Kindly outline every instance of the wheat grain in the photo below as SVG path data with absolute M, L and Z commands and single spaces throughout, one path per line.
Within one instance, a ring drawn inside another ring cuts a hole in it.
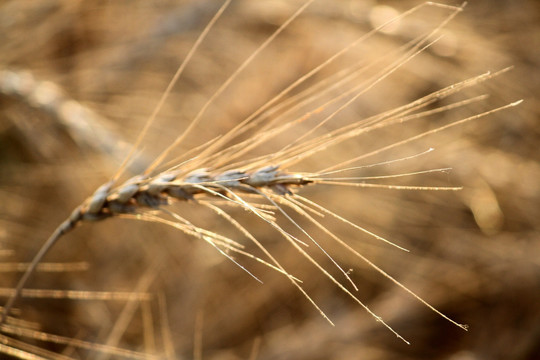
M 27 71 L 22 71 L 2 69 L 0 73 L 0 93 L 4 96 L 14 98 L 28 106 L 52 117 L 56 123 L 65 128 L 75 142 L 82 148 L 89 148 L 99 153 L 109 154 L 109 158 L 119 163 L 127 157 L 129 148 L 128 144 L 120 135 L 113 132 L 109 121 L 88 107 L 71 98 L 56 84 L 50 81 L 38 81 L 33 74 Z M 129 164 L 131 172 L 140 172 L 149 161 L 140 156 Z
M 444 22 L 433 31 L 419 38 L 394 61 L 359 87 L 353 87 L 347 92 L 333 97 L 328 102 L 313 108 L 303 116 L 281 124 L 271 121 L 265 126 L 260 125 L 267 115 L 276 110 L 274 106 L 283 96 L 339 57 L 340 52 L 295 82 L 222 137 L 208 142 L 206 148 L 196 156 L 174 161 L 180 163 L 159 171 L 167 156 L 189 135 L 209 105 L 267 44 L 312 2 L 308 1 L 292 16 L 226 80 L 202 108 L 188 128 L 141 174 L 118 185 L 118 179 L 133 156 L 128 156 L 120 171 L 77 208 L 65 222 L 61 224 L 42 247 L 21 279 L 4 309 L 1 322 L 5 321 L 18 295 L 22 293 L 27 280 L 43 257 L 61 236 L 83 222 L 100 221 L 114 216 L 158 222 L 173 226 L 212 245 L 230 259 L 238 264 L 224 249 L 242 253 L 233 240 L 195 225 L 167 208 L 176 202 L 200 203 L 219 214 L 245 235 L 263 251 L 269 260 L 258 259 L 288 277 L 320 312 L 329 321 L 324 313 L 302 288 L 298 279 L 288 272 L 260 242 L 220 207 L 224 203 L 246 210 L 268 224 L 280 234 L 301 254 L 310 261 L 334 283 L 398 336 L 395 332 L 304 250 L 308 244 L 279 225 L 274 216 L 281 215 L 329 257 L 353 286 L 353 282 L 338 264 L 284 209 L 289 208 L 314 224 L 324 232 L 387 277 L 440 314 L 432 307 L 341 240 L 307 213 L 329 215 L 391 245 L 390 241 L 295 193 L 306 186 L 339 185 L 419 190 L 457 190 L 457 187 L 384 185 L 364 182 L 376 177 L 335 177 L 336 173 L 358 169 L 350 165 L 358 161 L 444 130 L 516 105 L 516 102 L 476 115 L 464 118 L 380 148 L 371 152 L 345 159 L 339 163 L 316 172 L 301 172 L 285 170 L 303 160 L 342 142 L 394 124 L 401 124 L 483 100 L 484 96 L 463 100 L 434 109 L 424 110 L 435 102 L 495 77 L 500 73 L 487 73 L 453 85 L 398 108 L 312 138 L 299 137 L 298 142 L 289 144 L 278 151 L 255 157 L 248 156 L 249 151 L 266 143 L 343 99 L 347 99 L 315 126 L 316 130 L 336 116 L 359 96 L 374 86 L 429 46 L 434 33 L 443 26 Z M 151 126 L 167 96 L 183 70 L 185 62 L 180 67 L 135 143 L 133 155 L 147 130 Z M 394 178 L 430 172 L 443 172 L 448 169 L 429 169 L 408 173 L 400 173 L 389 177 Z M 420 6 L 437 6 L 451 11 L 448 21 L 463 8 L 429 3 Z M 254 127 L 256 135 L 234 143 L 233 140 Z M 349 69 L 343 78 L 348 82 L 356 72 Z M 310 102 L 314 99 L 308 92 L 305 96 Z M 418 10 L 417 6 L 401 16 Z M 296 98 L 292 104 L 297 105 L 302 103 Z M 203 39 L 210 25 L 199 39 Z M 210 24 L 220 15 L 220 11 Z

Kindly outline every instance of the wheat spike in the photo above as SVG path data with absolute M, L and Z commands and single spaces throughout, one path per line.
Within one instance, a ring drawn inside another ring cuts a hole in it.
M 315 131 L 331 121 L 359 97 L 437 41 L 438 31 L 464 8 L 431 3 L 420 5 L 401 15 L 405 17 L 422 7 L 432 6 L 451 11 L 446 19 L 432 31 L 409 43 L 391 64 L 349 91 L 332 97 L 324 104 L 310 105 L 314 97 L 308 91 L 294 100 L 293 105 L 306 104 L 312 106 L 303 116 L 287 119 L 282 123 L 274 119 L 264 123 L 284 96 L 362 41 L 392 23 L 388 22 L 359 39 L 294 82 L 224 135 L 205 144 L 198 154 L 189 153 L 182 158 L 165 163 L 168 156 L 189 136 L 208 107 L 252 60 L 314 1 L 306 2 L 277 29 L 222 85 L 207 101 L 185 131 L 142 172 L 121 183 L 119 179 L 139 149 L 145 135 L 194 52 L 231 1 L 226 1 L 203 32 L 169 84 L 118 172 L 75 209 L 65 221 L 61 223 L 36 254 L 5 305 L 0 320 L 4 325 L 17 298 L 23 293 L 27 281 L 43 258 L 60 238 L 78 225 L 118 217 L 158 222 L 171 226 L 208 243 L 254 278 L 259 280 L 231 256 L 230 252 L 250 256 L 234 240 L 200 227 L 174 212 L 174 203 L 182 202 L 202 205 L 217 213 L 264 252 L 267 259 L 255 259 L 286 276 L 331 324 L 330 319 L 301 286 L 301 280 L 292 275 L 252 234 L 222 208 L 226 205 L 245 210 L 271 227 L 331 281 L 403 341 L 407 342 L 355 295 L 356 286 L 347 273 L 317 241 L 316 236 L 303 229 L 288 211 L 303 217 L 348 250 L 441 316 L 465 330 L 467 325 L 459 324 L 437 310 L 327 229 L 315 217 L 328 215 L 378 240 L 404 250 L 398 245 L 298 194 L 304 187 L 346 186 L 409 190 L 456 191 L 461 187 L 387 185 L 371 182 L 378 179 L 403 177 L 436 172 L 447 172 L 447 168 L 428 169 L 386 176 L 359 177 L 338 175 L 363 167 L 354 165 L 369 157 L 433 134 L 517 105 L 518 101 L 473 116 L 465 117 L 364 154 L 347 158 L 336 164 L 316 172 L 289 171 L 300 162 L 345 141 L 376 130 L 449 111 L 487 98 L 483 96 L 459 101 L 433 109 L 429 107 L 436 102 L 497 76 L 505 71 L 483 74 L 434 92 L 418 100 L 352 124 L 342 126 L 321 135 L 314 135 Z M 261 146 L 324 110 L 332 110 L 312 130 L 281 149 L 268 154 L 249 156 L 250 151 Z M 350 290 L 310 255 L 306 250 L 313 243 L 339 270 L 355 290 Z M 276 221 L 277 216 L 284 218 L 290 226 L 302 235 L 302 240 Z M 348 69 L 339 81 L 349 82 L 362 71 Z M 404 161 L 424 153 L 386 161 L 385 163 Z M 246 139 L 241 137 L 246 131 L 254 129 L 254 135 Z M 113 353 L 113 342 L 106 352 Z

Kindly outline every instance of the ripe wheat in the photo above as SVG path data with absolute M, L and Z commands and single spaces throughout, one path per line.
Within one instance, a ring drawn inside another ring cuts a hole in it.
M 390 25 L 395 19 L 365 35 L 300 78 L 227 133 L 204 144 L 177 158 L 169 160 L 171 154 L 192 132 L 207 108 L 228 86 L 244 68 L 298 16 L 314 1 L 310 0 L 280 26 L 222 85 L 208 100 L 189 126 L 142 174 L 137 174 L 121 184 L 119 180 L 157 116 L 167 97 L 194 53 L 230 2 L 226 1 L 198 39 L 170 83 L 134 145 L 133 150 L 117 173 L 79 206 L 72 213 L 55 231 L 36 254 L 4 308 L 0 322 L 5 323 L 16 300 L 20 295 L 28 279 L 42 259 L 61 236 L 80 224 L 118 217 L 162 223 L 176 228 L 209 244 L 256 279 L 231 253 L 253 256 L 243 251 L 242 245 L 230 238 L 196 225 L 174 211 L 173 205 L 177 202 L 196 203 L 208 208 L 227 221 L 260 249 L 267 258 L 255 258 L 271 268 L 285 275 L 327 320 L 332 322 L 302 287 L 301 282 L 274 257 L 261 242 L 223 208 L 231 206 L 247 211 L 267 224 L 290 243 L 292 247 L 322 272 L 343 291 L 397 336 L 406 341 L 359 299 L 354 292 L 356 287 L 346 271 L 319 245 L 315 239 L 294 220 L 290 212 L 302 217 L 336 242 L 408 292 L 434 311 L 463 329 L 467 327 L 448 318 L 350 246 L 318 221 L 317 217 L 328 216 L 386 243 L 404 249 L 390 241 L 298 194 L 303 187 L 332 186 L 375 187 L 405 190 L 459 190 L 459 187 L 386 185 L 370 182 L 384 177 L 340 176 L 371 165 L 357 165 L 361 160 L 433 134 L 517 105 L 519 101 L 458 120 L 412 136 L 370 152 L 344 159 L 338 163 L 315 172 L 303 172 L 288 170 L 308 158 L 348 140 L 396 124 L 401 124 L 454 110 L 485 99 L 484 95 L 456 101 L 445 106 L 433 107 L 435 103 L 495 77 L 506 70 L 482 74 L 429 94 L 413 102 L 357 122 L 317 135 L 316 131 L 335 118 L 361 95 L 387 77 L 437 41 L 438 31 L 464 8 L 432 3 L 425 3 L 401 15 L 405 17 L 424 7 L 437 7 L 450 13 L 443 22 L 430 32 L 413 40 L 398 51 L 395 60 L 359 85 L 354 84 L 367 67 L 350 68 L 284 101 L 285 96 L 369 37 Z M 294 127 L 330 109 L 329 113 L 310 130 L 285 147 L 267 154 L 251 156 L 252 149 L 259 149 L 281 135 L 294 131 Z M 350 289 L 316 261 L 305 249 L 312 243 L 329 258 L 353 289 Z M 448 171 L 449 169 L 429 169 L 387 176 L 393 178 Z M 288 231 L 278 223 L 277 216 L 286 219 L 303 238 Z M 390 160 L 385 163 L 403 161 L 426 154 L 430 150 Z M 332 86 L 348 84 L 348 90 L 337 95 L 331 94 Z M 331 98 L 320 105 L 316 94 L 325 93 Z M 294 117 L 295 110 L 308 108 L 301 117 Z M 250 133 L 247 139 L 241 136 Z

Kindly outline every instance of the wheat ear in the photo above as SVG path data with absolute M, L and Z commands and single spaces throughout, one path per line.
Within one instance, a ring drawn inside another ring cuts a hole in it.
M 285 210 L 285 207 L 306 218 L 345 247 L 344 243 L 307 213 L 328 214 L 382 241 L 391 242 L 302 197 L 296 196 L 294 190 L 310 185 L 342 185 L 366 187 L 380 186 L 391 189 L 434 190 L 455 190 L 460 188 L 451 187 L 399 186 L 365 183 L 368 178 L 336 177 L 336 173 L 350 170 L 349 164 L 363 158 L 490 114 L 519 104 L 519 101 L 476 115 L 458 120 L 355 158 L 345 160 L 340 164 L 315 173 L 305 173 L 285 170 L 287 167 L 341 142 L 383 127 L 412 120 L 466 105 L 470 101 L 462 101 L 433 110 L 424 110 L 428 105 L 493 77 L 499 74 L 484 74 L 434 93 L 402 107 L 287 147 L 275 153 L 235 162 L 238 156 L 284 132 L 292 125 L 304 121 L 305 117 L 295 119 L 283 125 L 275 124 L 256 133 L 254 137 L 239 142 L 231 146 L 226 144 L 242 133 L 241 127 L 253 125 L 282 96 L 338 57 L 333 57 L 293 84 L 224 136 L 209 143 L 199 156 L 189 158 L 179 164 L 155 173 L 172 149 L 185 139 L 211 101 L 220 94 L 243 68 L 282 30 L 312 2 L 308 1 L 294 14 L 218 89 L 184 133 L 153 162 L 143 174 L 134 177 L 119 185 L 118 180 L 154 119 L 184 67 L 180 67 L 136 142 L 133 150 L 115 176 L 73 211 L 70 217 L 60 225 L 43 245 L 18 283 L 13 294 L 4 307 L 0 323 L 5 322 L 16 300 L 36 266 L 61 236 L 83 222 L 99 221 L 113 217 L 127 217 L 167 224 L 208 242 L 234 262 L 219 246 L 234 251 L 231 240 L 196 226 L 165 207 L 175 202 L 198 202 L 223 216 L 261 249 L 270 260 L 271 266 L 286 275 L 327 320 L 332 322 L 302 288 L 297 279 L 287 272 L 264 246 L 243 227 L 214 204 L 220 201 L 242 208 L 269 224 L 301 254 L 312 263 L 333 282 L 398 337 L 407 342 L 305 251 L 306 243 L 283 229 L 275 220 L 274 213 L 279 213 L 327 255 L 353 285 L 347 274 Z M 385 74 L 396 69 L 429 46 L 431 33 L 415 42 L 390 68 L 383 69 Z M 463 329 L 467 327 L 448 318 L 360 254 L 354 252 L 364 261 L 410 293 L 434 311 Z M 381 74 L 374 77 L 364 88 L 354 89 L 352 98 L 342 106 L 348 106 L 361 93 L 383 79 L 385 75 Z M 449 20 L 463 8 L 430 3 L 425 4 L 452 10 Z M 341 111 L 341 107 L 320 123 L 327 122 Z M 208 26 L 207 31 L 221 14 L 221 9 Z M 394 177 L 414 175 L 422 172 L 394 175 Z M 447 169 L 431 169 L 423 172 L 443 171 Z M 252 197 L 266 204 L 251 201 Z M 173 221 L 165 219 L 163 215 L 172 217 Z

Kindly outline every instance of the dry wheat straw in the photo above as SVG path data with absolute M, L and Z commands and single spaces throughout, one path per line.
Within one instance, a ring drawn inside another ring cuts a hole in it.
M 1 322 L 7 333 L 5 322 L 17 297 L 28 292 L 22 288 L 40 261 L 61 236 L 83 222 L 99 221 L 114 217 L 122 217 L 167 224 L 208 243 L 247 272 L 229 253 L 234 253 L 255 257 L 242 250 L 243 246 L 234 240 L 198 226 L 167 207 L 176 202 L 196 203 L 208 208 L 227 221 L 263 251 L 267 259 L 255 258 L 269 267 L 285 275 L 327 320 L 332 322 L 301 286 L 301 281 L 285 270 L 276 258 L 242 225 L 222 208 L 227 205 L 245 210 L 269 225 L 331 281 L 397 336 L 406 341 L 356 297 L 353 291 L 358 289 L 348 275 L 314 238 L 295 221 L 288 211 L 303 217 L 353 254 L 437 313 L 461 328 L 467 327 L 449 319 L 326 228 L 315 218 L 327 215 L 374 238 L 405 250 L 392 242 L 308 199 L 296 194 L 297 190 L 307 186 L 328 186 L 382 187 L 388 189 L 413 190 L 458 190 L 460 187 L 444 187 L 385 185 L 369 182 L 376 179 L 412 176 L 433 172 L 444 172 L 449 169 L 430 169 L 386 176 L 366 177 L 340 176 L 339 174 L 367 167 L 412 159 L 430 151 L 369 165 L 353 166 L 358 161 L 438 132 L 488 115 L 500 110 L 515 106 L 517 102 L 452 122 L 361 155 L 345 159 L 340 163 L 317 172 L 306 173 L 286 170 L 305 159 L 345 141 L 384 127 L 400 124 L 452 110 L 486 98 L 484 95 L 459 101 L 433 109 L 428 107 L 434 103 L 494 77 L 502 72 L 483 74 L 442 89 L 408 104 L 317 136 L 311 136 L 311 131 L 278 151 L 256 157 L 248 157 L 250 150 L 259 147 L 324 110 L 333 109 L 312 131 L 330 121 L 359 97 L 427 48 L 437 40 L 437 32 L 464 8 L 426 2 L 400 15 L 404 18 L 422 7 L 433 6 L 451 12 L 444 21 L 432 31 L 419 37 L 402 48 L 394 61 L 375 74 L 323 104 L 314 104 L 319 94 L 330 90 L 334 84 L 352 84 L 364 75 L 365 67 L 347 69 L 305 91 L 293 96 L 289 102 L 282 100 L 285 96 L 360 43 L 390 24 L 389 22 L 363 36 L 297 80 L 224 135 L 205 144 L 196 156 L 192 152 L 166 166 L 162 165 L 168 156 L 191 132 L 213 100 L 220 95 L 246 66 L 313 1 L 306 2 L 269 37 L 221 86 L 208 100 L 185 131 L 141 173 L 122 183 L 118 180 L 140 145 L 145 135 L 194 52 L 228 5 L 227 0 L 205 29 L 174 76 L 136 141 L 133 149 L 118 172 L 72 212 L 71 216 L 59 226 L 41 248 L 11 294 L 2 314 Z M 312 243 L 331 260 L 354 290 L 350 290 L 323 267 L 305 250 Z M 287 220 L 302 235 L 303 239 L 285 230 L 276 220 L 278 216 Z M 306 106 L 311 108 L 302 116 L 287 120 L 287 116 Z M 248 139 L 236 140 L 247 131 L 255 132 Z M 11 351 L 11 345 L 7 343 L 1 351 Z

